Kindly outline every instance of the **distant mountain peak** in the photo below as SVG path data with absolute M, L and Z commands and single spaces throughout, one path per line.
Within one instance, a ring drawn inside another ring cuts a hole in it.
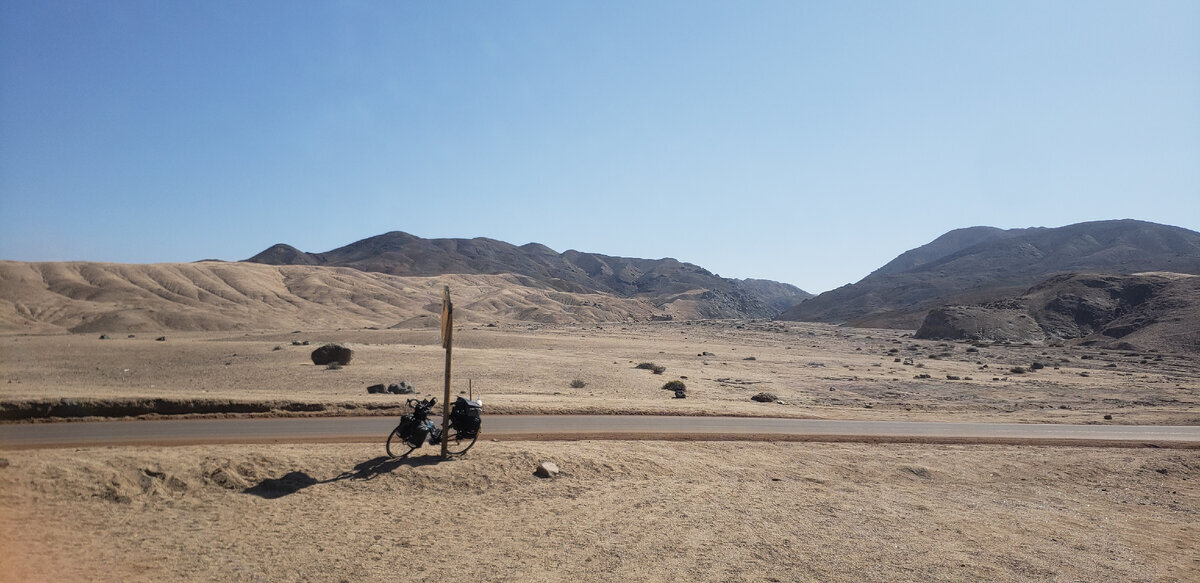
M 845 323 L 864 326 L 916 328 L 930 308 L 948 304 L 969 304 L 1020 292 L 1051 275 L 1069 272 L 1090 272 L 1126 274 L 1148 271 L 1169 271 L 1200 275 L 1200 233 L 1177 227 L 1130 219 L 1085 222 L 1054 228 L 1037 227 L 1004 230 L 986 226 L 955 229 L 918 248 L 909 250 L 855 284 L 843 286 L 797 305 L 781 314 L 780 319 Z
M 603 293 L 628 298 L 642 298 L 666 311 L 681 310 L 680 316 L 711 318 L 750 318 L 773 317 L 785 308 L 812 295 L 788 284 L 762 281 L 742 281 L 722 278 L 701 267 L 672 258 L 648 259 L 617 257 L 571 250 L 559 253 L 539 243 L 528 243 L 519 247 L 506 242 L 484 237 L 468 239 L 425 239 L 398 230 L 370 237 L 324 253 L 305 253 L 286 245 L 275 245 L 246 261 L 279 265 L 299 264 L 339 266 L 403 276 L 436 276 L 450 274 L 498 275 L 509 274 L 530 278 L 549 288 L 575 293 Z

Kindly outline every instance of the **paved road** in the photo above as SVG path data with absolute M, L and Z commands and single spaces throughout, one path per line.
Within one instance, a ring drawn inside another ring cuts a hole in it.
M 1200 426 L 1150 426 L 909 422 L 719 417 L 564 415 L 560 416 L 485 416 L 483 439 L 523 440 L 534 439 L 609 439 L 742 440 L 1032 444 L 1053 445 L 1144 446 L 1200 448 Z M 397 420 L 389 417 L 322 417 L 314 418 L 204 419 L 136 421 L 81 422 L 0 425 L 0 449 L 118 445 L 143 445 L 160 446 L 220 443 L 369 442 L 383 442 Z

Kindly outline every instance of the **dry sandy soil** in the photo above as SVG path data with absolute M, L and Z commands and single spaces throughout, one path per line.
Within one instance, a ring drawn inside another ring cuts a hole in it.
M 460 460 L 438 463 L 435 458 L 387 460 L 380 445 L 253 446 L 9 451 L 0 476 L 0 578 L 6 581 L 108 580 L 365 581 L 1193 581 L 1200 579 L 1200 466 L 1196 451 L 984 446 L 634 442 L 483 442 Z M 540 461 L 557 462 L 563 472 L 550 480 L 532 474 Z
M 901 331 L 840 328 L 824 324 L 702 321 L 578 326 L 516 325 L 464 325 L 455 331 L 454 388 L 464 392 L 470 382 L 491 413 L 535 412 L 709 414 L 920 420 L 1200 425 L 1200 356 L 1184 353 L 1150 352 L 1136 353 L 1077 347 L 976 345 L 916 340 Z M 156 342 L 157 333 L 98 340 L 99 334 L 0 337 L 0 408 L 19 409 L 24 402 L 48 399 L 99 400 L 141 399 L 302 402 L 328 413 L 368 413 L 365 408 L 400 404 L 401 396 L 366 394 L 367 385 L 408 380 L 422 393 L 441 394 L 444 355 L 435 329 L 327 331 L 167 333 L 167 341 Z M 347 342 L 355 349 L 353 363 L 337 371 L 313 365 L 308 355 L 316 346 L 329 341 Z M 676 399 L 661 386 L 675 378 L 687 383 L 687 399 Z M 782 403 L 757 403 L 749 399 L 760 391 L 774 394 Z M 660 376 L 634 366 L 648 361 L 667 367 Z M 582 388 L 569 387 L 576 378 L 587 384 Z
M 436 459 L 385 460 L 381 444 L 66 449 L 0 452 L 0 568 L 1 580 L 276 580 L 642 581 L 1200 581 L 1200 453 L 1194 450 L 732 442 L 481 442 L 463 459 L 440 463 Z M 1200 365 L 1194 355 L 1030 346 L 976 346 L 913 340 L 902 332 L 774 322 L 666 323 L 593 326 L 463 325 L 455 334 L 455 389 L 471 381 L 490 412 L 624 412 L 1085 423 L 1200 424 Z M 335 415 L 401 400 L 396 395 L 367 395 L 366 385 L 410 380 L 423 392 L 440 392 L 443 353 L 433 329 L 182 333 L 118 335 L 99 341 L 98 334 L 0 337 L 0 400 L 10 412 L 37 400 L 109 401 L 127 399 L 306 402 Z M 354 362 L 338 371 L 312 365 L 308 353 L 324 341 L 351 342 Z M 552 480 L 532 476 L 539 461 L 555 461 L 564 471 Z M 685 377 L 689 398 L 675 399 L 661 384 Z M 666 366 L 662 376 L 633 367 L 643 361 Z M 784 403 L 756 403 L 748 398 L 764 390 Z

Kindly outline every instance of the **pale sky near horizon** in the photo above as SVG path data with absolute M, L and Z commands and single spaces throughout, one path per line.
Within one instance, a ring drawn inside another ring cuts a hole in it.
M 955 228 L 1054 226 L 1099 219 L 1134 218 L 1200 230 L 1200 2 L 1191 1 L 605 2 L 520 1 L 508 2 L 48 1 L 0 3 L 0 259 L 105 261 L 139 263 L 245 259 L 279 241 L 316 253 L 395 229 L 424 237 L 477 237 L 631 257 L 675 257 L 729 277 L 786 281 L 816 293 L 856 281 L 901 253 Z

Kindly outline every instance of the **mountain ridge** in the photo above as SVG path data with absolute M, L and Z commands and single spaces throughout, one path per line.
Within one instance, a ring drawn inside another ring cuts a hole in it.
M 1002 230 L 991 227 L 973 227 L 951 231 L 927 244 L 908 251 L 854 284 L 849 284 L 804 301 L 781 313 L 780 320 L 829 322 L 855 326 L 916 329 L 930 309 L 949 304 L 974 304 L 1019 294 L 1050 275 L 1073 272 L 1126 274 L 1154 271 L 1200 274 L 1200 234 L 1183 228 L 1129 219 L 1084 222 L 1054 228 L 1038 227 Z
M 304 252 L 280 242 L 244 261 L 274 265 L 314 265 L 343 267 L 402 276 L 428 277 L 451 274 L 488 275 L 513 274 L 532 278 L 557 290 L 572 293 L 605 293 L 624 298 L 640 298 L 660 307 L 687 294 L 696 304 L 695 313 L 708 318 L 751 318 L 774 317 L 787 307 L 812 295 L 792 285 L 764 280 L 740 280 L 720 277 L 699 266 L 672 258 L 648 259 L 621 257 L 571 250 L 559 253 L 537 242 L 519 246 L 487 237 L 426 239 L 401 231 L 393 231 L 363 239 L 322 253 Z

